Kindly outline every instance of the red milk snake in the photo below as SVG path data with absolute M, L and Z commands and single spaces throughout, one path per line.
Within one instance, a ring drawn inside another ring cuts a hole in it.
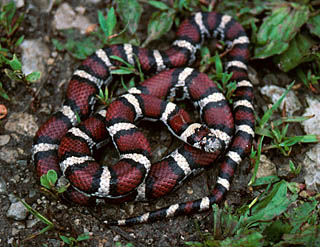
M 82 204 L 88 204 L 94 197 L 104 197 L 114 201 L 142 200 L 156 198 L 170 192 L 187 177 L 200 169 L 210 166 L 221 153 L 225 155 L 221 164 L 217 183 L 211 195 L 195 201 L 175 204 L 162 209 L 129 219 L 108 222 L 108 224 L 126 225 L 151 221 L 158 219 L 208 210 L 212 204 L 220 201 L 229 187 L 235 170 L 249 151 L 254 134 L 253 89 L 247 74 L 247 65 L 249 57 L 249 41 L 242 26 L 229 16 L 212 12 L 210 13 L 197 13 L 179 26 L 176 39 L 168 50 L 163 51 L 143 49 L 129 44 L 115 45 L 98 50 L 83 62 L 73 75 L 69 84 L 65 101 L 61 109 L 42 125 L 35 137 L 32 150 L 33 159 L 38 175 L 41 176 L 51 169 L 55 170 L 59 176 L 65 175 L 72 185 L 65 195 L 73 201 Z M 232 112 L 216 86 L 205 75 L 190 68 L 165 69 L 184 66 L 193 62 L 196 52 L 206 37 L 224 40 L 228 47 L 226 71 L 233 74 L 231 80 L 236 81 L 236 89 L 232 97 Z M 105 110 L 91 116 L 99 89 L 109 85 L 111 78 L 110 70 L 119 65 L 117 61 L 110 59 L 113 54 L 136 66 L 135 57 L 139 60 L 142 70 L 149 72 L 160 72 L 116 100 Z M 161 119 L 169 128 L 173 134 L 188 142 L 160 161 L 151 165 L 149 143 L 140 131 L 134 126 L 134 121 L 142 117 Z M 97 144 L 107 137 L 109 133 L 120 154 L 120 161 L 110 168 L 99 166 L 91 156 Z M 201 119 L 208 127 L 191 123 L 188 114 L 172 103 L 161 100 L 178 96 L 191 99 L 200 110 Z M 78 122 L 79 117 L 83 122 L 78 126 L 74 127 Z

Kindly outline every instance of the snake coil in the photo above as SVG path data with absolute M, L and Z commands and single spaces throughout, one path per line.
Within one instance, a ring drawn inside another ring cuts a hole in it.
M 65 195 L 78 204 L 87 204 L 97 197 L 102 197 L 112 201 L 146 200 L 160 197 L 168 193 L 178 186 L 184 179 L 199 170 L 212 165 L 219 155 L 224 154 L 216 184 L 211 195 L 194 201 L 174 204 L 168 207 L 128 219 L 105 222 L 112 225 L 126 225 L 146 222 L 179 215 L 208 210 L 212 204 L 218 203 L 229 188 L 235 170 L 250 150 L 254 134 L 253 88 L 248 78 L 247 67 L 249 56 L 249 40 L 242 26 L 230 16 L 213 12 L 207 13 L 198 12 L 181 24 L 177 32 L 177 38 L 169 49 L 163 51 L 141 48 L 128 44 L 113 45 L 99 50 L 82 62 L 81 66 L 75 71 L 68 86 L 66 97 L 61 109 L 57 112 L 42 125 L 35 136 L 32 151 L 32 157 L 39 177 L 51 169 L 55 170 L 59 176 L 65 176 L 72 185 Z M 216 38 L 225 41 L 229 49 L 226 58 L 226 71 L 233 74 L 231 80 L 236 82 L 236 88 L 232 98 L 232 110 L 214 83 L 206 75 L 186 66 L 194 61 L 196 52 L 206 38 Z M 107 109 L 92 115 L 99 90 L 109 85 L 112 79 L 110 71 L 121 64 L 110 56 L 118 56 L 134 66 L 137 58 L 143 71 L 157 74 L 112 102 Z M 173 134 L 187 143 L 182 146 L 155 164 L 150 163 L 150 147 L 147 140 L 133 123 L 143 117 L 159 119 L 165 123 Z M 91 155 L 109 135 L 120 154 L 120 160 L 112 167 L 100 166 Z M 188 114 L 166 99 L 179 98 L 189 98 L 199 110 L 201 119 L 206 125 L 192 123 Z M 79 116 L 82 122 L 78 125 Z

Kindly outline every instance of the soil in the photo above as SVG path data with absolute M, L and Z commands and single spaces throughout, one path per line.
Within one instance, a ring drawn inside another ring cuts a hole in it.
M 60 34 L 51 25 L 55 8 L 48 13 L 43 13 L 34 9 L 29 10 L 21 9 L 27 12 L 23 26 L 20 32 L 24 34 L 26 39 L 41 39 L 49 47 L 51 60 L 50 64 L 46 64 L 46 72 L 42 81 L 31 86 L 10 82 L 7 78 L 3 81 L 12 100 L 6 101 L 0 97 L 0 103 L 5 104 L 10 114 L 0 122 L 0 130 L 1 136 L 7 134 L 11 136 L 9 143 L 0 149 L 2 153 L 9 149 L 8 154 L 14 160 L 0 160 L 0 175 L 5 181 L 7 187 L 5 192 L 0 196 L 0 226 L 0 246 L 64 246 L 59 235 L 76 237 L 86 231 L 92 236 L 90 240 L 79 242 L 77 246 L 119 246 L 131 243 L 135 246 L 186 246 L 185 242 L 201 239 L 201 232 L 212 232 L 213 222 L 212 211 L 204 213 L 164 220 L 150 224 L 145 224 L 128 227 L 109 227 L 102 222 L 109 218 L 118 219 L 143 213 L 170 204 L 199 198 L 209 194 L 214 185 L 218 169 L 215 167 L 189 180 L 180 188 L 166 197 L 147 203 L 127 203 L 119 205 L 100 204 L 93 207 L 87 207 L 71 204 L 52 198 L 42 191 L 31 160 L 31 149 L 33 136 L 20 134 L 15 131 L 9 131 L 4 127 L 12 113 L 26 113 L 34 118 L 38 128 L 54 112 L 59 109 L 65 93 L 69 78 L 80 62 L 65 52 L 57 52 L 50 39 L 57 38 Z M 231 208 L 235 208 L 251 200 L 254 196 L 247 186 L 251 173 L 250 159 L 246 159 L 237 170 L 231 188 L 226 197 L 224 203 L 228 204 Z M 30 213 L 25 220 L 19 221 L 7 217 L 7 211 L 12 202 L 12 197 L 17 197 L 23 199 L 35 209 L 49 219 L 54 222 L 55 228 L 33 238 L 28 239 L 46 226 L 43 222 L 38 222 Z M 170 150 L 179 144 L 168 133 L 165 127 L 157 123 L 142 122 L 139 126 L 143 129 L 151 142 L 156 159 L 170 145 Z M 266 65 L 253 60 L 250 65 L 258 74 L 254 76 L 257 82 L 255 92 L 258 96 L 255 103 L 257 112 L 260 117 L 267 102 L 256 89 L 266 83 L 262 80 L 270 71 L 275 70 L 272 63 Z M 97 10 L 105 8 L 104 4 L 91 5 L 83 1 L 67 1 L 73 8 L 80 4 L 86 8 L 86 16 L 91 16 L 96 18 Z M 278 71 L 272 75 L 279 86 L 284 86 L 287 81 L 291 79 Z M 275 163 L 281 164 L 282 160 L 276 155 L 272 157 Z M 117 159 L 116 152 L 112 151 L 113 157 L 107 156 L 106 160 L 113 160 Z M 106 150 L 114 150 L 111 144 Z M 164 141 L 159 145 L 159 139 Z M 171 32 L 166 37 L 172 36 Z M 286 80 L 281 79 L 284 75 Z

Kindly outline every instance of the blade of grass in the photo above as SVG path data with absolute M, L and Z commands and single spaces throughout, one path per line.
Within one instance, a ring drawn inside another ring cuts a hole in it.
M 292 82 L 286 90 L 281 96 L 275 104 L 273 104 L 271 108 L 267 110 L 259 122 L 259 127 L 263 128 L 266 123 L 267 123 L 271 116 L 274 111 L 279 107 L 281 103 L 284 99 L 293 86 L 295 82 Z
M 261 154 L 263 140 L 264 138 L 264 136 L 261 136 L 260 141 L 258 147 L 257 154 L 255 162 L 254 171 L 252 176 L 248 184 L 248 186 L 250 186 L 255 182 L 256 176 L 259 166 Z

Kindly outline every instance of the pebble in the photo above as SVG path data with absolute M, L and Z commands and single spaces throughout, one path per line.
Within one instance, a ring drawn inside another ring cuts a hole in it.
M 5 127 L 5 130 L 15 132 L 19 134 L 31 137 L 34 137 L 38 129 L 38 125 L 36 123 L 35 118 L 33 115 L 23 112 L 15 112 L 11 114 L 10 114 L 8 118 L 7 122 L 4 127 Z
M 16 164 L 20 166 L 18 167 L 23 167 L 23 168 L 27 167 L 28 163 L 28 161 L 26 160 L 18 160 L 17 159 Z
M 54 19 L 53 24 L 55 28 L 55 29 L 60 30 L 66 29 L 73 28 L 79 29 L 82 34 L 85 34 L 88 27 L 93 24 L 85 17 L 81 13 L 85 13 L 85 9 L 81 9 L 80 13 L 77 14 L 68 3 L 62 3 L 58 8 L 54 16 Z
M 317 144 L 309 150 L 306 154 L 303 162 L 304 174 L 305 174 L 304 179 L 308 190 L 320 191 L 320 144 Z
M 17 197 L 12 193 L 10 193 L 9 196 L 9 200 L 11 203 L 15 203 L 19 201 Z
M 11 204 L 7 212 L 7 217 L 16 220 L 25 220 L 28 214 L 28 211 L 24 205 L 19 201 Z
M 54 239 L 48 239 L 47 242 L 48 240 L 48 245 L 54 247 L 58 247 L 62 246 L 62 245 L 61 241 Z
M 4 147 L 0 149 L 0 159 L 6 162 L 11 164 L 16 162 L 17 158 L 18 160 L 19 155 L 18 151 L 14 149 L 6 147 Z
M 29 198 L 33 198 L 37 195 L 37 191 L 33 188 L 29 190 L 29 195 L 28 196 Z
M 292 116 L 294 112 L 300 109 L 302 105 L 301 104 L 297 97 L 292 90 L 290 91 L 289 91 L 287 95 L 280 105 L 280 109 L 283 109 L 285 103 L 286 107 L 286 112 L 288 116 Z M 262 87 L 260 91 L 264 95 L 270 98 L 273 104 L 274 103 L 278 101 L 278 100 L 285 91 L 287 89 L 272 85 L 267 85 L 263 87 Z
M 116 235 L 113 239 L 114 242 L 116 242 L 120 241 L 121 237 L 120 235 Z
M 25 229 L 25 227 L 24 223 L 20 222 L 14 222 L 12 225 L 12 235 L 14 236 L 18 234 L 22 229 Z
M 39 222 L 41 221 L 37 218 L 35 218 L 33 219 L 27 220 L 26 223 L 26 227 L 28 228 L 32 228 Z
M 46 75 L 46 67 L 45 62 L 48 60 L 50 53 L 49 49 L 45 43 L 38 39 L 31 39 L 27 40 L 28 39 L 24 40 L 20 46 L 22 50 L 22 58 L 21 56 L 22 64 L 22 69 L 23 73 L 27 75 L 28 74 L 35 71 L 39 71 L 41 74 L 41 78 L 44 78 L 44 75 Z
M 3 177 L 0 176 L 0 194 L 6 194 L 7 192 L 7 187 L 6 182 Z
M 259 167 L 257 172 L 256 177 L 257 178 L 268 176 L 275 175 L 277 174 L 277 170 L 275 165 L 271 160 L 267 158 L 267 156 L 262 154 L 260 157 L 260 162 Z
M 33 0 L 32 3 L 34 6 L 32 7 L 36 7 L 39 11 L 40 9 L 40 12 L 45 12 L 49 13 L 51 10 L 55 2 L 55 0 Z
M 313 134 L 320 135 L 320 127 L 319 129 L 320 123 L 320 99 L 308 96 L 307 95 L 306 100 L 308 104 L 310 106 L 306 108 L 304 113 L 303 116 L 309 116 L 313 115 L 315 116 L 303 122 L 302 123 L 303 126 L 306 133 L 309 134 Z
M 308 190 L 320 191 L 320 144 L 317 144 L 311 148 L 305 155 L 304 162 L 303 160 L 304 179 Z M 304 129 L 307 134 L 311 134 L 320 135 L 320 131 L 319 127 L 320 123 L 320 99 L 318 98 L 307 96 L 306 99 L 309 107 L 305 109 L 303 116 L 309 116 L 313 115 L 315 116 L 303 122 L 302 123 Z
M 3 146 L 9 143 L 10 139 L 10 135 L 6 134 L 4 135 L 0 135 L 0 146 Z

